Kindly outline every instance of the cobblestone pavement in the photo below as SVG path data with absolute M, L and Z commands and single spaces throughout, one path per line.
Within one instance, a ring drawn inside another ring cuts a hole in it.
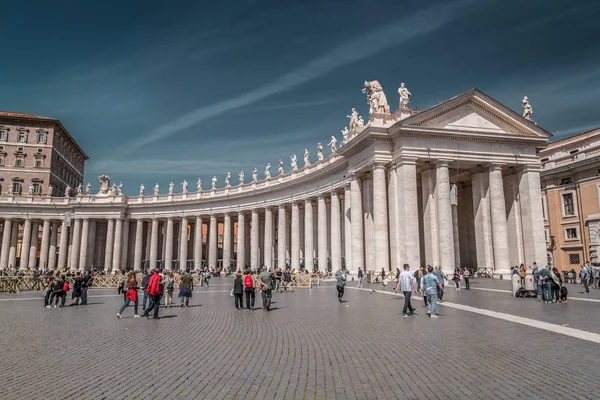
M 419 315 L 401 319 L 402 297 L 348 289 L 341 305 L 336 300 L 336 289 L 329 284 L 311 290 L 299 289 L 292 293 L 274 295 L 274 311 L 236 311 L 230 296 L 228 281 L 224 279 L 194 293 L 193 308 L 161 309 L 161 320 L 134 319 L 131 306 L 124 313 L 125 319 L 119 320 L 115 316 L 122 299 L 114 290 L 94 290 L 90 292 L 89 305 L 46 310 L 33 292 L 0 296 L 0 334 L 2 383 L 2 399 L 280 399 L 519 399 L 598 399 L 600 385 L 595 368 L 600 356 L 600 347 L 597 343 L 466 311 L 445 307 L 438 308 L 443 317 L 435 319 L 426 318 L 420 299 L 413 302 Z M 447 296 L 448 301 L 492 309 L 505 301 L 511 304 L 528 300 L 509 298 L 509 294 L 479 290 L 451 292 Z M 572 301 L 565 305 L 542 305 L 531 300 L 525 308 L 538 310 L 527 317 L 542 320 L 557 310 L 576 315 L 587 315 L 598 303 Z M 513 306 L 502 310 L 513 314 L 521 308 Z M 262 304 L 259 295 L 255 306 Z

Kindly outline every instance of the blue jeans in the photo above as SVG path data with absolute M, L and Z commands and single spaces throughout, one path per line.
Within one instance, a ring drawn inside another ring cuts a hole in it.
M 437 296 L 437 292 L 432 292 L 434 293 L 427 293 L 428 309 L 429 313 L 432 315 L 436 315 L 436 308 Z
M 82 287 L 81 292 L 81 303 L 82 305 L 86 305 L 87 303 L 87 295 L 88 287 Z
M 149 298 L 150 297 L 150 301 L 152 301 L 151 297 L 149 296 L 145 289 L 142 291 L 144 292 L 142 305 L 144 311 L 147 307 L 147 302 Z
M 551 282 L 549 281 L 547 282 L 542 284 L 542 300 L 547 301 L 552 301 L 552 293 Z
M 119 314 L 121 314 L 130 303 L 130 299 L 128 298 L 126 298 L 119 311 Z M 138 315 L 138 301 L 136 296 L 136 299 L 134 303 L 134 315 Z

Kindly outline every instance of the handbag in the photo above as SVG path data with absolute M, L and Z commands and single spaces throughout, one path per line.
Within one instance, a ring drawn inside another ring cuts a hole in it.
M 234 289 L 231 289 L 230 293 L 230 297 L 233 297 L 234 295 Z
M 41 296 L 44 297 L 48 294 L 49 290 L 49 288 L 47 287 L 42 291 Z

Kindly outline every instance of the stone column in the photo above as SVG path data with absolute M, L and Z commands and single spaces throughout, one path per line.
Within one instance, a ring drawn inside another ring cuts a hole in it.
M 421 265 L 420 254 L 419 223 L 419 215 L 417 183 L 416 158 L 403 158 L 397 161 L 397 187 L 398 205 L 397 209 L 398 215 L 397 219 L 399 226 L 397 231 L 399 235 L 400 245 L 399 259 L 397 263 L 401 264 L 408 263 L 412 269 L 416 269 Z
M 116 221 L 114 233 L 114 246 L 112 266 L 112 271 L 116 271 L 125 270 L 121 264 L 121 260 L 122 248 L 121 250 L 122 242 L 122 234 L 123 232 L 122 219 L 117 217 Z
M 146 243 L 144 253 L 144 259 L 148 262 L 148 266 L 149 264 L 151 247 L 151 242 L 152 230 L 151 226 L 152 222 L 150 221 L 145 225 L 147 225 L 146 230 Z
M 48 269 L 52 271 L 56 269 L 56 251 L 58 234 L 58 230 L 59 226 L 58 223 L 53 221 L 51 224 L 50 243 L 48 253 Z
M 405 261 L 405 257 L 401 256 L 406 254 L 406 250 L 400 240 L 401 230 L 401 226 L 400 221 L 404 222 L 403 215 L 400 215 L 404 205 L 399 203 L 401 199 L 398 193 L 398 170 L 400 169 L 398 165 L 394 163 L 391 166 L 388 172 L 388 183 L 387 187 L 388 195 L 389 238 L 389 243 L 390 265 L 392 270 L 398 267 L 402 270 L 402 265 Z
M 198 216 L 196 218 L 194 237 L 194 267 L 197 271 L 201 269 L 202 265 L 202 224 L 203 224 L 202 217 Z
M 373 199 L 373 181 L 372 177 L 365 177 L 362 181 L 363 218 L 364 230 L 365 267 L 365 270 L 372 271 L 379 270 L 375 263 L 375 253 L 374 222 Z
M 286 212 L 285 205 L 280 205 L 278 211 L 278 233 L 277 252 L 278 250 L 277 267 L 280 268 L 285 268 L 286 260 Z
M 519 182 L 517 174 L 512 174 L 504 177 L 505 197 L 505 201 L 507 213 L 507 224 L 509 257 L 509 266 L 519 265 L 524 262 L 523 247 L 523 242 L 519 196 Z
M 94 263 L 95 258 L 96 238 L 96 220 L 92 220 L 90 223 L 89 229 L 88 250 L 86 263 L 86 267 L 91 267 Z
M 182 217 L 180 227 L 180 238 L 179 261 L 179 269 L 183 271 L 187 270 L 188 243 L 188 221 L 187 217 Z
M 251 216 L 251 230 L 250 245 L 251 249 L 250 258 L 250 268 L 254 269 L 258 268 L 258 253 L 259 249 L 258 245 L 259 239 L 259 215 L 257 209 L 253 209 Z
M 526 265 L 532 265 L 534 261 L 539 265 L 545 265 L 547 260 L 541 197 L 541 190 L 539 165 L 525 165 L 519 175 L 519 194 L 521 215 L 524 247 L 524 255 Z
M 271 268 L 273 267 L 273 222 L 272 209 L 268 207 L 265 210 L 265 217 L 264 240 L 264 263 L 266 267 Z
M 82 227 L 81 240 L 79 260 L 78 270 L 82 271 L 86 269 L 87 256 L 89 247 L 88 241 L 89 237 L 89 228 L 90 222 L 88 218 L 84 218 Z
M 478 170 L 474 170 L 472 176 L 473 213 L 474 221 L 474 228 L 477 268 L 493 268 L 493 253 L 492 240 L 489 195 L 489 174 L 484 171 Z
M 5 270 L 8 268 L 8 264 L 10 248 L 10 243 L 12 228 L 12 221 L 9 217 L 4 220 L 4 226 L 2 238 L 2 245 L 0 253 L 0 268 Z
M 304 233 L 305 255 L 305 269 L 312 273 L 314 265 L 314 235 L 313 237 L 314 229 L 313 208 L 311 199 L 305 200 L 304 217 Z
M 9 254 L 9 260 L 8 262 L 10 267 L 16 268 L 16 257 L 18 241 L 18 234 L 19 224 L 20 223 L 16 222 L 12 224 L 11 233 L 10 245 Z
M 387 196 L 385 168 L 382 164 L 375 164 L 373 167 L 373 212 L 374 234 L 375 262 L 377 269 L 383 268 L 388 272 L 390 268 L 389 259 L 389 241 Z
M 143 234 L 144 221 L 139 218 L 136 222 L 135 244 L 134 253 L 134 264 L 133 269 L 138 272 L 141 268 L 142 256 Z
M 455 266 L 461 266 L 460 255 L 459 229 L 458 209 L 458 205 L 452 205 L 452 222 L 453 228 L 454 250 L 454 262 Z
M 299 206 L 296 200 L 292 202 L 291 223 L 291 268 L 297 271 L 300 269 L 300 215 Z
M 159 222 L 156 218 L 153 218 L 151 224 L 151 235 L 150 246 L 149 269 L 156 269 L 157 267 L 158 248 Z
M 112 269 L 113 254 L 114 248 L 114 236 L 115 232 L 114 225 L 114 219 L 108 219 L 107 222 L 106 247 L 105 245 L 104 271 L 111 271 Z
M 165 251 L 165 269 L 172 270 L 173 250 L 173 218 L 169 217 L 167 220 L 166 228 L 165 243 L 166 244 Z
M 352 236 L 351 213 L 351 191 L 349 183 L 344 189 L 344 253 L 346 269 L 352 273 L 356 272 L 355 268 L 352 261 Z
M 218 252 L 217 241 L 218 224 L 217 220 L 216 215 L 212 214 L 210 218 L 209 248 L 208 254 L 209 258 L 209 266 L 208 264 L 209 269 L 215 268 L 216 270 L 217 264 L 217 250 Z
M 238 270 L 244 270 L 246 261 L 245 258 L 245 236 L 246 238 L 245 229 L 246 225 L 245 221 L 245 217 L 244 213 L 240 211 L 238 214 L 237 240 L 236 259 L 236 266 Z
M 438 215 L 438 228 L 440 256 L 440 265 L 445 273 L 450 274 L 454 272 L 454 245 L 452 219 L 452 211 L 450 201 L 450 190 L 449 167 L 447 161 L 438 161 L 436 168 L 436 191 Z
M 504 191 L 501 165 L 495 164 L 490 167 L 489 175 L 490 208 L 491 212 L 492 232 L 494 263 L 494 273 L 508 277 L 510 273 L 509 256 L 507 229 L 506 213 Z
M 227 270 L 231 267 L 232 252 L 232 226 L 231 215 L 227 213 L 224 215 L 223 240 L 223 267 Z
M 317 219 L 318 228 L 317 235 L 317 249 L 318 265 L 319 271 L 327 271 L 328 268 L 327 263 L 327 246 L 328 242 L 327 237 L 327 216 L 326 203 L 324 195 L 320 194 L 318 198 L 317 209 L 318 214 Z
M 22 242 L 21 250 L 20 263 L 20 269 L 26 269 L 28 265 L 29 255 L 29 251 L 31 240 L 31 234 L 32 222 L 30 218 L 26 218 L 24 224 Z
M 38 246 L 39 234 L 39 229 L 40 223 L 36 221 L 37 222 L 32 222 L 31 243 L 30 241 L 29 256 L 28 258 L 29 262 L 29 269 L 36 269 L 36 262 Z
M 440 265 L 439 252 L 438 227 L 438 217 L 437 212 L 435 174 L 433 170 L 426 170 L 421 173 L 422 181 L 423 220 L 425 257 L 425 264 L 435 266 Z
M 121 244 L 121 259 L 120 257 L 123 272 L 129 270 L 128 259 L 129 237 L 130 220 L 126 218 L 123 221 L 122 233 Z
M 331 194 L 331 248 L 332 270 L 334 272 L 342 269 L 341 258 L 341 238 L 341 226 L 340 203 L 338 193 L 334 190 Z
M 352 273 L 356 272 L 360 268 L 365 269 L 364 258 L 364 243 L 363 220 L 362 197 L 362 184 L 360 178 L 354 175 L 351 181 L 351 223 L 352 239 Z

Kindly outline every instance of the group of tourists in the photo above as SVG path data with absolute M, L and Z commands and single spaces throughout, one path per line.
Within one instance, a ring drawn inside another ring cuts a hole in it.
M 65 307 L 66 298 L 68 293 L 71 292 L 72 301 L 71 306 L 87 305 L 87 292 L 93 281 L 93 276 L 86 271 L 83 272 L 77 271 L 73 280 L 73 286 L 72 289 L 65 275 L 56 276 L 52 273 L 48 273 L 42 294 L 45 308 L 52 308 L 52 303 L 54 303 L 54 308 Z
M 121 319 L 123 312 L 132 301 L 134 305 L 134 318 L 141 317 L 138 312 L 139 303 L 138 296 L 138 290 L 143 290 L 143 299 L 142 304 L 144 317 L 149 318 L 151 311 L 154 319 L 160 319 L 159 314 L 159 309 L 162 298 L 165 297 L 165 307 L 171 307 L 175 285 L 174 273 L 172 271 L 166 274 L 159 270 L 148 270 L 139 285 L 137 279 L 135 271 L 130 271 L 124 279 L 119 287 L 119 293 L 123 293 L 124 297 L 124 301 L 116 317 Z M 193 291 L 193 278 L 188 269 L 181 276 L 179 288 L 180 307 L 185 308 L 189 306 L 189 302 Z
M 255 283 L 252 271 L 248 269 L 243 272 L 238 271 L 233 283 L 233 288 L 231 292 L 235 300 L 235 306 L 237 310 L 244 310 L 244 294 L 246 299 L 246 309 L 251 311 L 255 309 L 255 297 L 257 289 L 261 292 L 262 300 L 262 309 L 265 311 L 270 311 L 273 292 L 278 290 L 278 285 L 280 285 L 283 278 L 283 273 L 280 268 L 273 271 L 266 268 L 262 269 Z

